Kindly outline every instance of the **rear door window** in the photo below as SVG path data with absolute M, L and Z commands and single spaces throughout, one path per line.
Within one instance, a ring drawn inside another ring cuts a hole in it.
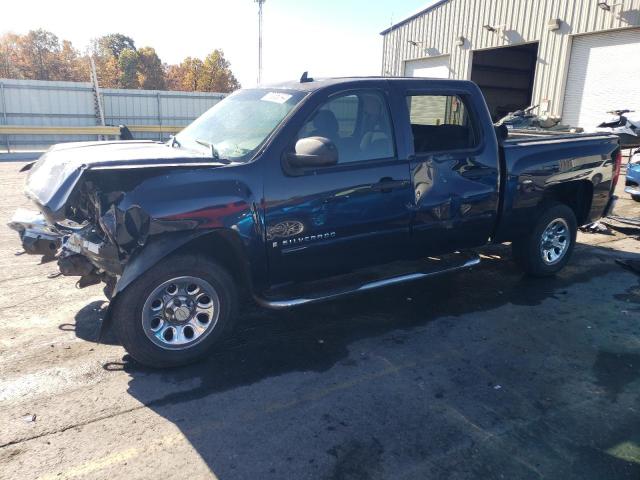
M 441 151 L 468 149 L 475 148 L 479 144 L 477 125 L 464 100 L 459 95 L 412 95 L 407 97 L 407 105 L 409 112 L 411 128 L 414 142 L 414 149 L 416 154 Z

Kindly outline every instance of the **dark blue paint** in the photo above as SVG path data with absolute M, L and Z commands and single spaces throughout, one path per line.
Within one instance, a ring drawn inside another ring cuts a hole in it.
M 154 143 L 100 144 L 63 148 L 49 152 L 34 170 L 33 179 L 47 170 L 54 172 L 55 181 L 45 187 L 29 183 L 31 195 L 52 220 L 83 217 L 79 212 L 87 210 L 82 189 L 110 194 L 99 214 L 112 221 L 114 242 L 119 246 L 127 284 L 163 257 L 195 240 L 223 233 L 234 244 L 246 264 L 254 293 L 261 293 L 273 286 L 348 272 L 359 267 L 450 252 L 483 245 L 490 241 L 509 241 L 526 232 L 550 188 L 570 182 L 586 182 L 591 193 L 588 221 L 600 217 L 612 193 L 613 156 L 618 148 L 616 137 L 600 135 L 541 138 L 508 141 L 500 148 L 483 98 L 477 85 L 463 80 L 377 79 L 338 79 L 277 87 L 304 91 L 306 96 L 247 164 L 220 165 L 197 154 Z M 313 112 L 331 96 L 357 89 L 374 89 L 387 100 L 393 124 L 396 152 L 394 158 L 294 172 L 283 163 L 286 154 L 292 150 L 297 133 Z M 454 94 L 464 98 L 480 129 L 480 142 L 476 148 L 415 156 L 405 100 L 408 93 Z

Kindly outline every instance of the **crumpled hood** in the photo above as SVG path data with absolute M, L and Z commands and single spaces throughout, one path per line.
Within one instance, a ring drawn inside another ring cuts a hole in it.
M 55 145 L 42 155 L 31 169 L 27 180 L 26 191 L 27 196 L 36 202 L 49 217 L 58 217 L 82 175 L 86 170 L 145 168 L 172 166 L 180 167 L 207 166 L 220 166 L 221 164 L 213 161 L 209 156 L 202 152 L 178 148 L 172 148 L 165 144 L 151 141 L 139 141 L 98 142 L 80 142 Z

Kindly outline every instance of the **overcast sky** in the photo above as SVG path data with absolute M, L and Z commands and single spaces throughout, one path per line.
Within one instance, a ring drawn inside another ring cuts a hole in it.
M 106 3 L 89 0 L 23 0 L 3 2 L 0 18 L 0 32 L 26 33 L 30 29 L 43 28 L 52 31 L 61 38 L 71 40 L 76 48 L 84 49 L 90 39 L 104 34 L 117 32 L 133 37 L 137 47 L 154 46 L 164 63 L 177 63 L 187 55 L 203 57 L 214 48 L 222 48 L 232 65 L 232 69 L 243 86 L 255 86 L 257 74 L 257 6 L 253 0 L 184 0 L 167 2 L 160 0 L 132 0 L 125 2 Z M 388 27 L 392 19 L 396 21 L 409 15 L 429 4 L 433 0 L 400 0 L 390 1 L 368 0 L 267 0 L 264 6 L 263 65 L 263 83 L 299 78 L 305 69 L 313 76 L 379 75 L 381 71 L 382 42 L 379 32 Z

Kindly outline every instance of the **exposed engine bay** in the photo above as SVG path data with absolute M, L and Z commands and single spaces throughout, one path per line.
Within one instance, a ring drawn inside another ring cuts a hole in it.
M 146 141 L 127 142 L 92 142 L 56 145 L 24 170 L 30 170 L 25 193 L 40 208 L 41 212 L 22 209 L 17 210 L 8 225 L 19 233 L 25 252 L 42 256 L 43 262 L 57 261 L 61 274 L 80 277 L 77 284 L 79 288 L 104 282 L 106 296 L 111 299 L 117 281 L 131 257 L 145 245 L 152 234 L 197 228 L 200 222 L 183 216 L 176 218 L 154 218 L 136 199 L 136 190 L 147 180 L 160 177 L 168 168 L 193 169 L 212 166 L 211 162 L 200 154 L 180 151 L 181 157 L 186 159 L 176 164 L 177 151 L 164 144 Z M 147 199 L 156 204 L 153 194 L 157 194 L 157 189 L 144 189 Z M 92 160 L 89 164 L 85 159 L 89 149 Z

